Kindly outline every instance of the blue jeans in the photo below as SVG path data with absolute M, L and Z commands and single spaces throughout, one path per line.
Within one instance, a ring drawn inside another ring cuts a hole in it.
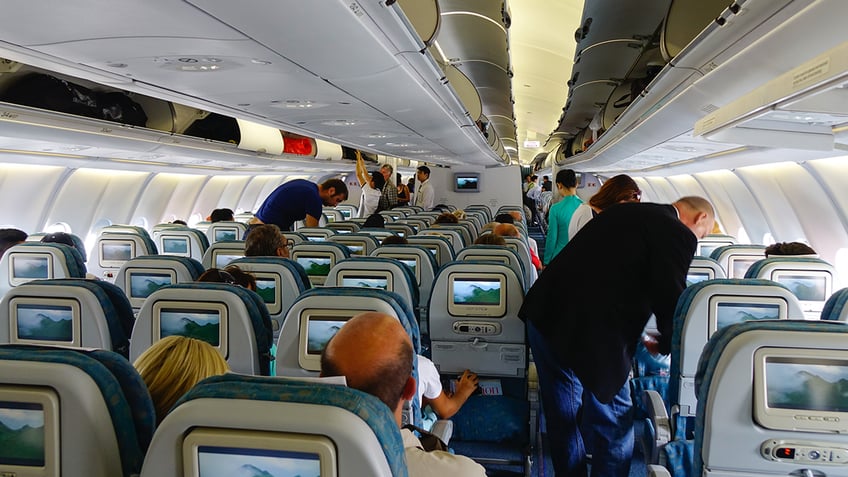
M 634 444 L 632 404 L 629 383 L 625 384 L 609 405 L 599 402 L 590 391 L 584 390 L 583 385 L 571 369 L 562 365 L 549 344 L 537 329 L 528 321 L 528 335 L 538 374 L 541 397 L 555 473 L 557 477 L 588 477 L 586 451 L 580 428 L 591 430 L 592 446 L 592 456 L 591 477 L 628 477 Z

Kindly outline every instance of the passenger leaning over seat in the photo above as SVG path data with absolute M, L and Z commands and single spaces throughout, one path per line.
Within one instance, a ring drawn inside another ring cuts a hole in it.
M 400 428 L 403 402 L 412 399 L 416 391 L 416 382 L 412 377 L 413 361 L 413 348 L 410 338 L 397 318 L 384 314 L 371 312 L 357 315 L 347 322 L 328 343 L 321 357 L 321 376 L 345 376 L 349 387 L 360 390 L 377 397 L 393 411 L 397 423 Z M 486 476 L 484 468 L 467 457 L 440 451 L 424 452 L 419 440 L 408 429 L 401 429 L 405 450 L 405 457 L 410 477 Z
M 419 379 L 417 391 L 422 408 L 429 406 L 439 419 L 449 419 L 458 411 L 478 387 L 478 378 L 476 374 L 466 369 L 456 381 L 455 391 L 446 393 L 442 385 L 440 375 L 433 362 L 424 356 L 417 355 Z
M 275 224 L 283 231 L 291 230 L 294 223 L 299 220 L 304 220 L 306 227 L 317 227 L 322 214 L 323 206 L 334 207 L 348 198 L 348 188 L 341 179 L 330 179 L 320 184 L 301 179 L 296 179 L 285 183 L 276 188 L 265 200 L 249 224 Z
M 137 358 L 134 365 L 147 386 L 155 407 L 157 425 L 161 422 L 176 402 L 198 382 L 208 377 L 224 374 L 230 371 L 226 362 L 217 350 L 204 341 L 180 336 L 169 336 L 155 343 Z
M 277 225 L 269 224 L 253 226 L 245 240 L 245 246 L 244 257 L 251 257 L 274 256 L 288 258 L 289 254 L 287 242 L 285 237 L 282 233 Z

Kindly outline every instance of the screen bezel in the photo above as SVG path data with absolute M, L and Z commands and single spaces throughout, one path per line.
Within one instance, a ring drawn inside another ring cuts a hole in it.
M 405 261 L 415 261 L 415 266 L 411 270 L 415 277 L 417 284 L 420 286 L 421 283 L 420 272 L 421 261 L 419 256 L 415 254 L 411 254 L 407 255 L 398 253 L 381 253 L 377 256 L 395 259 L 402 262 Z M 410 265 L 404 264 L 408 267 Z
M 2 465 L 2 472 L 19 477 L 47 477 L 60 475 L 61 460 L 60 451 L 60 402 L 58 396 L 54 390 L 46 387 L 34 386 L 5 386 L 0 389 L 0 402 L 29 403 L 40 405 L 44 413 L 44 466 L 6 465 Z
M 271 315 L 279 314 L 282 310 L 282 279 L 279 273 L 260 271 L 251 271 L 257 281 L 257 289 L 258 287 L 258 283 L 260 279 L 265 280 L 273 280 L 275 284 L 274 303 L 265 303 L 266 307 Z
M 303 265 L 297 259 L 330 259 L 330 268 L 327 275 L 310 275 L 304 266 L 304 270 L 307 274 L 308 277 L 326 278 L 326 277 L 335 265 L 335 255 L 329 252 L 309 251 L 303 251 L 299 252 L 293 252 L 292 259 L 303 267 Z
M 141 268 L 135 267 L 129 267 L 124 270 L 125 278 L 124 286 L 125 293 L 131 304 L 135 308 L 140 308 L 148 297 L 142 298 L 132 296 L 132 279 L 133 275 L 153 274 L 160 275 L 169 275 L 171 281 L 171 285 L 177 284 L 177 274 L 175 270 L 169 269 Z
M 336 477 L 337 458 L 335 445 L 328 437 L 316 435 L 250 430 L 196 427 L 192 429 L 182 440 L 183 475 L 187 477 L 200 477 L 199 460 L 199 447 L 215 447 L 242 448 L 248 450 L 269 450 L 310 453 L 319 455 L 320 477 Z
M 734 276 L 735 267 L 735 263 L 741 261 L 749 261 L 751 262 L 746 270 L 746 271 L 757 261 L 762 260 L 766 257 L 764 255 L 746 254 L 739 254 L 728 257 L 728 266 L 727 273 L 729 278 L 740 279 L 744 278 L 744 272 L 742 276 Z
M 448 311 L 450 315 L 460 317 L 474 317 L 501 318 L 506 314 L 507 302 L 506 275 L 499 273 L 479 273 L 453 272 L 448 275 L 448 284 L 447 297 Z M 495 279 L 500 282 L 500 303 L 497 305 L 474 305 L 456 304 L 453 299 L 454 295 L 454 284 L 457 279 L 459 280 L 492 281 Z
M 226 241 L 231 241 L 240 240 L 240 231 L 237 227 L 225 226 L 217 226 L 212 228 L 212 234 L 215 242 Z M 223 238 L 219 239 L 218 236 L 219 232 L 221 233 L 226 232 L 230 233 L 234 233 L 234 238 Z
M 191 242 L 188 236 L 180 235 L 172 235 L 162 234 L 159 238 L 160 247 L 162 251 L 161 255 L 176 256 L 191 257 Z M 186 252 L 184 253 L 166 252 L 165 241 L 167 240 L 180 240 L 186 244 Z
M 308 353 L 308 324 L 312 317 L 328 318 L 337 317 L 341 319 L 335 321 L 347 321 L 357 314 L 365 310 L 314 309 L 311 309 L 302 311 L 299 317 L 298 362 L 301 368 L 305 370 L 317 372 L 321 372 L 321 354 L 316 355 Z M 319 320 L 322 321 L 330 321 L 328 320 Z
M 75 299 L 69 298 L 36 297 L 16 296 L 8 300 L 10 343 L 15 344 L 33 344 L 40 345 L 73 347 L 78 348 L 82 346 L 81 327 L 81 308 L 80 303 Z M 22 338 L 18 338 L 18 305 L 56 306 L 71 307 L 72 323 L 72 341 L 60 341 L 42 340 Z
M 205 311 L 216 311 L 219 315 L 219 346 L 209 344 L 219 352 L 224 359 L 228 359 L 228 343 L 229 325 L 228 308 L 226 304 L 222 302 L 206 301 L 202 302 L 190 301 L 164 300 L 160 300 L 153 303 L 152 312 L 152 330 L 151 345 L 161 340 L 161 313 L 163 310 L 168 311 L 175 309 L 189 313 Z
M 109 238 L 109 239 L 101 239 L 98 245 L 99 259 L 99 263 L 102 268 L 120 268 L 127 261 L 137 257 L 135 241 L 128 239 L 115 239 Z M 125 245 L 130 244 L 130 257 L 126 260 L 109 260 L 104 258 L 104 246 L 111 245 L 117 245 L 115 244 Z
M 347 240 L 349 239 L 339 240 L 338 239 L 334 241 L 347 248 L 350 255 L 364 256 L 368 256 L 367 243 L 363 240 L 361 241 L 354 239 Z M 352 246 L 362 247 L 357 252 L 350 248 Z
M 831 273 L 823 270 L 785 269 L 771 271 L 771 280 L 780 283 L 780 277 L 787 277 L 812 278 L 825 278 L 824 300 L 802 300 L 796 296 L 794 291 L 790 289 L 799 301 L 803 307 L 818 306 L 823 306 L 824 302 L 830 297 L 833 291 L 833 277 Z M 788 286 L 784 284 L 788 289 Z
M 211 260 L 211 266 L 213 267 L 222 269 L 227 267 L 232 261 L 242 258 L 244 258 L 244 250 L 229 249 L 223 248 L 218 249 L 213 249 Z M 219 256 L 230 256 L 235 257 L 225 264 L 219 264 Z
M 382 270 L 338 270 L 336 276 L 336 285 L 342 287 L 365 288 L 369 288 L 371 287 L 356 287 L 343 284 L 345 279 L 378 279 L 386 281 L 386 287 L 385 291 L 394 291 L 393 275 L 390 271 Z M 383 289 L 381 288 L 371 288 L 373 289 Z
M 688 270 L 686 277 L 687 287 L 707 280 L 711 280 L 715 278 L 715 274 L 714 270 L 710 269 L 701 269 L 697 270 Z M 697 281 L 689 284 L 689 276 L 691 275 L 705 276 L 707 277 Z
M 710 297 L 708 309 L 708 337 L 717 331 L 718 327 L 717 319 L 719 305 L 724 304 L 745 305 L 749 304 L 756 305 L 778 305 L 778 319 L 788 319 L 788 303 L 783 297 L 775 296 L 756 296 L 724 295 L 719 294 Z
M 767 362 L 770 358 L 820 361 L 822 365 L 828 362 L 839 363 L 844 366 L 848 367 L 848 350 L 824 349 L 815 350 L 792 348 L 763 347 L 755 351 L 754 360 L 753 418 L 757 424 L 768 429 L 776 430 L 848 433 L 848 412 L 819 411 L 807 410 L 772 408 L 768 406 L 766 367 Z M 802 412 L 808 413 L 804 419 L 798 419 Z
M 454 187 L 454 192 L 461 193 L 467 193 L 480 192 L 480 173 L 465 173 L 459 172 L 454 174 L 454 179 L 453 183 Z M 460 188 L 459 183 L 460 179 L 475 179 L 475 186 L 473 189 L 465 188 Z
M 9 254 L 8 269 L 9 283 L 14 286 L 18 286 L 31 281 L 37 280 L 55 278 L 54 269 L 53 258 L 51 254 L 47 252 L 14 252 L 6 252 Z M 19 257 L 21 259 L 37 258 L 47 260 L 47 278 L 18 278 L 15 274 L 14 266 Z
M 492 254 L 490 255 L 481 255 L 469 254 L 465 256 L 464 255 L 463 260 L 468 261 L 477 261 L 492 262 L 508 266 L 510 266 L 510 262 L 509 257 L 505 256 Z

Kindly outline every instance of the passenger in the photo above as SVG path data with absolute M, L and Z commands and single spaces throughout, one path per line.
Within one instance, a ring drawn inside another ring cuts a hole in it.
M 210 268 L 198 277 L 197 282 L 218 283 L 223 283 L 238 286 L 252 291 L 256 291 L 256 284 L 255 277 L 248 272 L 246 272 L 236 265 L 230 265 L 224 269 Z
M 137 358 L 134 365 L 147 387 L 155 407 L 157 425 L 161 423 L 176 401 L 200 381 L 208 377 L 225 374 L 230 371 L 227 363 L 218 351 L 209 344 L 203 341 L 174 334 L 155 343 Z
M 232 209 L 226 208 L 220 208 L 213 210 L 209 217 L 209 221 L 213 223 L 224 221 L 234 221 L 234 213 Z
M 440 215 L 435 219 L 434 224 L 458 224 L 458 218 L 454 214 L 449 212 L 445 212 Z
M 172 221 L 169 223 L 174 224 L 186 226 L 188 225 L 186 221 L 180 219 L 176 219 Z
M 306 227 L 317 227 L 322 213 L 323 206 L 334 207 L 348 198 L 348 189 L 344 182 L 338 179 L 329 179 L 321 184 L 317 184 L 301 179 L 297 179 L 285 183 L 277 187 L 265 200 L 251 221 L 250 225 L 261 224 L 275 224 L 283 231 L 290 231 L 295 221 L 304 220 Z
M 381 188 L 381 196 L 379 202 L 379 207 L 377 211 L 387 210 L 396 207 L 398 204 L 398 193 L 397 186 L 392 182 L 393 167 L 388 164 L 383 164 L 380 169 L 381 174 L 384 179 L 384 184 Z
M 371 394 L 387 405 L 394 415 L 397 425 L 401 426 L 403 402 L 412 399 L 416 391 L 416 383 L 412 376 L 414 350 L 411 341 L 400 322 L 395 318 L 385 314 L 370 312 L 354 316 L 330 339 L 321 357 L 321 376 L 345 376 L 349 387 Z M 410 477 L 437 476 L 486 476 L 484 468 L 469 458 L 440 451 L 427 452 L 423 450 L 420 442 L 409 429 L 401 429 L 405 450 L 405 457 Z
M 818 256 L 816 251 L 808 245 L 801 242 L 783 242 L 779 243 L 775 243 L 765 248 L 765 255 L 767 258 L 775 256 Z
M 405 244 L 409 244 L 409 241 L 404 237 L 397 235 L 390 235 L 382 240 L 381 245 L 390 245 Z
M 635 181 L 630 177 L 624 174 L 620 174 L 611 178 L 605 182 L 601 187 L 590 199 L 588 204 L 580 205 L 575 211 L 570 220 L 568 232 L 568 240 L 571 240 L 581 228 L 595 216 L 614 204 L 630 202 L 640 202 L 642 193 Z
M 502 222 L 505 223 L 523 223 L 523 217 L 519 211 L 512 210 L 508 213 L 512 218 L 513 222 Z M 536 240 L 529 236 L 527 236 L 526 239 L 529 245 L 532 252 L 538 256 L 538 246 Z
M 553 184 L 552 183 L 549 178 L 550 177 L 546 175 L 542 177 L 542 182 L 541 186 L 543 192 L 548 191 L 552 191 Z
M 417 178 L 420 183 L 415 193 L 414 200 L 414 205 L 421 207 L 425 210 L 431 210 L 435 203 L 435 195 L 433 187 L 429 182 L 430 174 L 430 169 L 426 166 L 419 166 L 417 169 Z
M 385 182 L 383 175 L 379 172 L 368 172 L 359 151 L 356 151 L 356 174 L 361 187 L 360 205 L 358 211 L 359 213 L 358 218 L 365 218 L 370 216 L 378 211 L 382 192 Z
M 466 218 L 466 213 L 461 209 L 457 209 L 452 212 L 453 215 L 459 220 L 465 220 Z
M 273 256 L 289 258 L 289 251 L 287 241 L 277 225 L 271 224 L 253 226 L 245 241 L 245 257 Z
M 413 194 L 415 190 L 415 177 L 410 177 L 407 182 L 407 186 L 410 192 L 410 194 Z
M 493 230 L 493 234 L 503 237 L 509 237 L 520 238 L 521 234 L 515 225 L 509 224 L 498 224 Z M 533 249 L 528 247 L 530 254 L 531 261 L 536 270 L 540 272 L 543 268 L 542 264 L 537 254 Z
M 18 229 L 10 228 L 6 228 L 4 229 L 0 229 L 0 258 L 11 247 L 25 241 L 28 236 L 28 234 Z
M 410 204 L 411 194 L 410 189 L 407 185 L 402 182 L 401 173 L 396 173 L 396 179 L 398 195 L 398 206 L 406 206 Z
M 363 224 L 363 228 L 384 228 L 385 224 L 385 218 L 381 214 L 377 213 L 373 213 L 369 215 Z
M 562 199 L 550 207 L 548 223 L 548 234 L 546 238 L 544 264 L 550 263 L 553 259 L 565 246 L 569 239 L 568 229 L 575 210 L 584 202 L 576 195 L 577 181 L 575 171 L 568 169 L 558 171 L 556 178 L 556 185 Z
M 417 392 L 422 409 L 429 405 L 439 419 L 449 419 L 458 411 L 478 387 L 478 378 L 476 374 L 466 369 L 456 381 L 455 392 L 449 394 L 444 391 L 439 373 L 432 361 L 422 355 L 417 355 L 419 380 L 417 387 Z
M 77 250 L 81 256 L 84 263 L 87 259 L 87 253 L 81 241 L 74 240 L 74 236 L 68 233 L 62 232 L 54 232 L 46 235 L 41 238 L 41 243 L 59 243 L 70 246 Z
M 492 233 L 487 233 L 479 236 L 474 242 L 475 245 L 493 245 L 506 246 L 506 241 L 499 235 Z
M 552 261 L 527 294 L 519 315 L 527 324 L 528 339 L 536 364 L 556 476 L 587 476 L 586 452 L 581 429 L 589 429 L 593 437 L 592 476 L 627 477 L 633 450 L 632 404 L 628 379 L 634 351 L 649 317 L 654 313 L 660 334 L 658 340 L 648 337 L 643 340 L 650 353 L 670 353 L 673 315 L 677 301 L 685 286 L 686 275 L 699 239 L 712 229 L 715 213 L 709 202 L 699 197 L 683 197 L 673 204 L 621 204 L 610 207 L 587 224 Z

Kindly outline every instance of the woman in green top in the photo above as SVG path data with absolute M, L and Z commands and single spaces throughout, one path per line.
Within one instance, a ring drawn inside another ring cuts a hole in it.
M 577 181 L 575 172 L 569 169 L 559 170 L 556 176 L 556 186 L 562 199 L 549 208 L 548 233 L 545 246 L 544 261 L 545 266 L 563 249 L 568 242 L 568 231 L 571 218 L 574 212 L 583 201 L 576 195 Z

